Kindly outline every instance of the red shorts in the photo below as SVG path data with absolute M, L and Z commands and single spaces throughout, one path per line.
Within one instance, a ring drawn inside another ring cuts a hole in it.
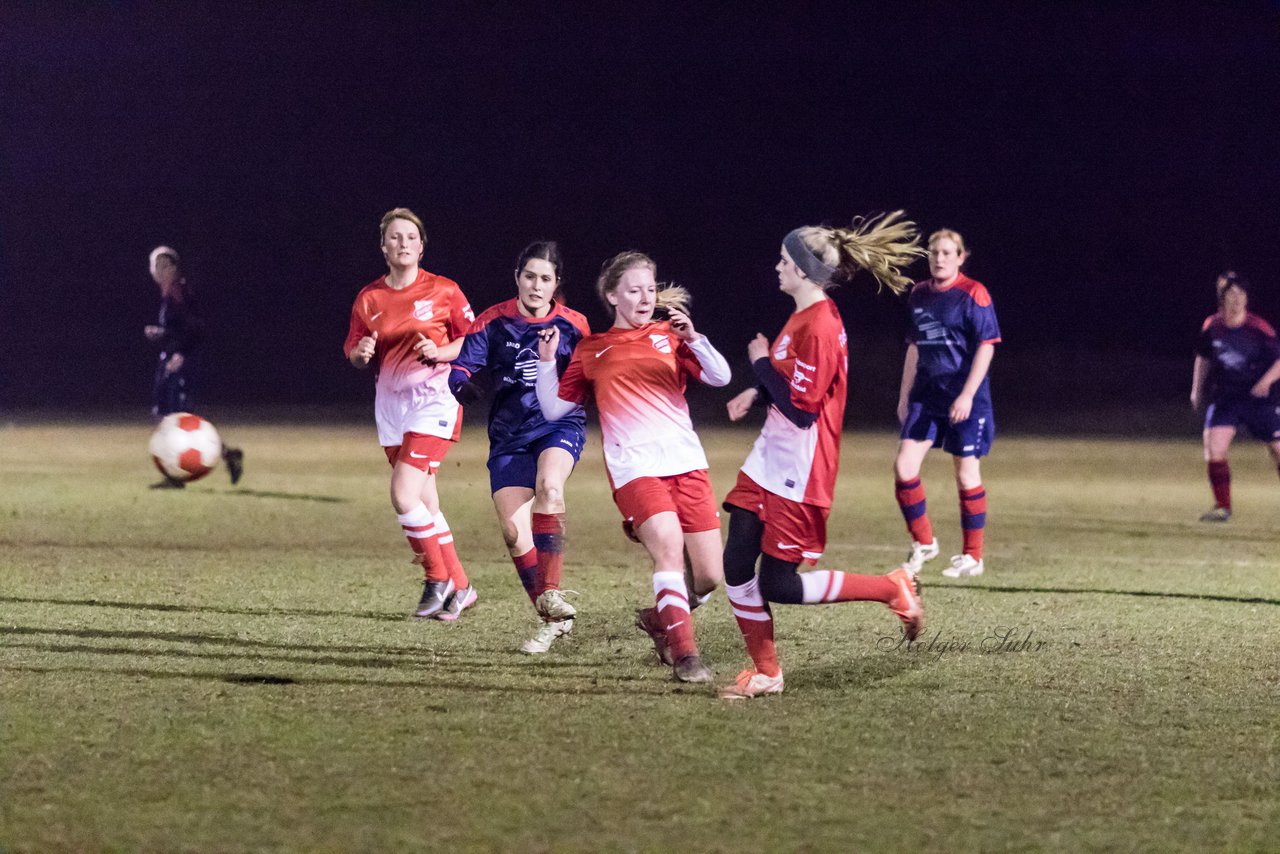
M 661 512 L 676 512 L 684 533 L 693 533 L 720 529 L 719 514 L 711 484 L 706 470 L 696 470 L 681 474 L 663 477 L 643 477 L 632 480 L 614 492 L 615 503 L 624 517 L 624 528 L 628 523 L 635 531 L 650 518 Z
M 452 444 L 452 440 L 432 435 L 410 432 L 403 435 L 402 444 L 383 448 L 389 463 L 394 466 L 398 461 L 433 475 L 436 472 Z
M 757 515 L 764 524 L 760 547 L 764 553 L 786 562 L 816 564 L 825 549 L 827 520 L 829 509 L 801 503 L 779 496 L 766 490 L 740 471 L 735 485 L 725 498 L 725 505 L 741 508 Z

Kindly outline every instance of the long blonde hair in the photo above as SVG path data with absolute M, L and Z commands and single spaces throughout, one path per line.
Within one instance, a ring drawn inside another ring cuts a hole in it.
M 903 293 L 914 281 L 901 270 L 927 253 L 919 244 L 919 234 L 915 222 L 904 219 L 905 211 L 899 210 L 887 214 L 854 218 L 848 228 L 809 226 L 797 230 L 800 238 L 819 260 L 835 270 L 829 282 L 818 283 L 825 288 L 847 283 L 859 270 L 866 270 L 873 275 L 881 287 L 886 287 L 895 293 Z
M 655 277 L 657 272 L 656 263 L 647 254 L 637 251 L 629 250 L 618 254 L 604 263 L 597 281 L 597 294 L 612 317 L 616 308 L 607 300 L 607 294 L 614 292 L 617 288 L 622 277 L 628 270 L 635 268 L 648 268 Z M 656 297 L 655 316 L 668 316 L 672 309 L 688 313 L 693 298 L 687 289 L 679 285 L 659 283 Z

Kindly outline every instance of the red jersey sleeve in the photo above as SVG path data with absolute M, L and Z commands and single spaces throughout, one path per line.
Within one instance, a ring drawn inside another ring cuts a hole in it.
M 818 412 L 834 381 L 837 370 L 837 359 L 845 358 L 837 333 L 832 330 L 817 330 L 807 327 L 794 343 L 796 353 L 793 371 L 789 384 L 792 404 L 797 408 L 810 413 Z
M 695 354 L 685 341 L 674 334 L 669 334 L 669 339 L 675 349 L 677 368 L 682 380 L 693 379 L 697 381 L 701 377 L 703 369 Z
M 459 287 L 455 283 L 451 297 L 450 312 L 448 326 L 449 339 L 451 340 L 465 336 L 476 318 L 468 301 Z
M 581 357 L 581 350 L 575 350 L 560 380 L 559 391 L 559 397 L 564 400 L 575 403 L 581 404 L 585 403 L 590 385 L 589 381 L 585 374 Z
M 343 347 L 344 355 L 349 359 L 352 351 L 360 339 L 370 334 L 370 330 L 365 322 L 361 306 L 363 299 L 363 295 L 359 295 L 353 305 L 349 323 L 349 329 Z

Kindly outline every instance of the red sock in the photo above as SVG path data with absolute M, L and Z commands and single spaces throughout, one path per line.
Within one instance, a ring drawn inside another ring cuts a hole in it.
M 529 597 L 531 602 L 536 601 L 538 593 L 536 587 L 537 551 L 532 548 L 521 555 L 513 556 L 512 560 L 523 588 Z
M 443 513 L 437 513 L 435 517 L 435 538 L 438 543 L 448 575 L 453 581 L 456 589 L 460 590 L 470 585 L 469 580 L 455 549 L 453 536 Z
M 761 596 L 758 589 L 758 579 L 754 577 L 748 583 L 740 586 L 725 586 L 736 621 L 757 671 L 769 676 L 778 676 L 780 672 L 774 641 L 773 623 L 770 609 Z
M 814 570 L 798 574 L 803 586 L 803 604 L 810 604 L 852 601 L 867 601 L 890 602 L 898 593 L 898 586 L 885 575 L 864 575 L 855 573 L 827 570 Z
M 1211 461 L 1207 463 L 1208 476 L 1214 496 L 1215 506 L 1231 510 L 1231 476 L 1229 463 L 1224 459 L 1223 461 Z
M 929 546 L 934 540 L 931 523 L 927 514 L 925 492 L 921 479 L 917 477 L 910 481 L 895 481 L 895 495 L 909 532 L 914 542 Z
M 564 513 L 547 514 L 534 512 L 532 516 L 532 530 L 534 543 L 537 554 L 537 583 L 536 588 L 538 595 L 548 589 L 559 589 L 561 581 L 565 532 Z
M 434 533 L 434 519 L 424 505 L 420 504 L 408 512 L 397 516 L 416 561 L 423 567 L 425 581 L 446 581 L 450 577 Z
M 683 571 L 654 572 L 653 579 L 657 611 L 664 630 L 673 659 L 677 662 L 684 657 L 698 654 Z
M 986 511 L 986 495 L 984 486 L 980 485 L 969 489 L 959 489 L 963 543 L 963 553 L 971 556 L 976 560 L 981 560 L 983 556 L 983 548 Z

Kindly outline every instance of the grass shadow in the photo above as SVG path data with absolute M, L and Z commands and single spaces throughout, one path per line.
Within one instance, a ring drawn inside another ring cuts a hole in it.
M 1258 604 L 1280 606 L 1280 599 L 1212 594 L 1185 593 L 1162 591 L 1125 590 L 1098 588 L 1066 588 L 980 585 L 960 582 L 956 584 L 942 585 L 930 585 L 927 589 L 931 591 L 949 590 L 970 590 L 994 593 L 1024 593 L 1094 595 L 1123 596 L 1176 599 L 1198 601 L 1211 601 L 1238 604 Z
M 337 611 L 313 609 L 259 608 L 223 608 L 166 603 L 153 603 L 90 599 L 79 600 L 46 598 L 0 596 L 0 603 L 24 604 L 61 605 L 76 607 L 94 607 L 130 610 L 182 613 L 207 613 L 238 616 L 292 616 L 352 618 L 396 622 L 404 622 L 407 618 L 402 614 L 367 611 Z
M 351 503 L 352 499 L 343 497 L 334 496 L 245 489 L 228 489 L 219 493 L 225 495 L 258 498 L 293 500 L 327 503 Z

